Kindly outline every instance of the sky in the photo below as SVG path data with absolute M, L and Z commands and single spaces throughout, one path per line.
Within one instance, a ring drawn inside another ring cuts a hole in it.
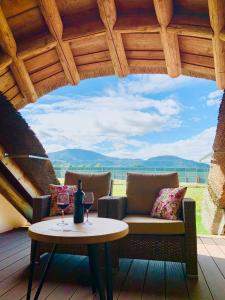
M 131 75 L 122 79 L 111 76 L 84 80 L 77 86 L 66 86 L 58 89 L 40 98 L 36 103 L 30 104 L 20 111 L 30 126 L 35 132 L 48 153 L 66 149 L 78 148 L 95 151 L 109 156 L 125 158 L 136 158 L 147 159 L 151 157 L 162 155 L 174 155 L 188 159 L 199 160 L 212 151 L 212 146 L 216 129 L 218 112 L 222 91 L 218 90 L 214 81 L 183 76 L 173 79 L 166 75 Z

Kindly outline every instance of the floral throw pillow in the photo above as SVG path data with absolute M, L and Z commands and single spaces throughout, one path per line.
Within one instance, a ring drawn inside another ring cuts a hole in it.
M 187 189 L 187 187 L 179 187 L 177 188 L 165 188 L 161 189 L 157 198 L 153 206 L 151 213 L 151 217 L 166 219 L 171 220 L 176 220 L 178 219 L 177 215 L 183 199 Z
M 50 216 L 62 215 L 61 214 L 61 209 L 57 206 L 58 199 L 61 199 L 63 203 L 63 201 L 64 197 L 68 199 L 69 196 L 69 205 L 64 209 L 64 214 L 73 214 L 74 208 L 74 194 L 77 190 L 77 186 L 75 185 L 58 185 L 50 184 L 49 187 L 50 192 L 51 196 L 51 201 Z

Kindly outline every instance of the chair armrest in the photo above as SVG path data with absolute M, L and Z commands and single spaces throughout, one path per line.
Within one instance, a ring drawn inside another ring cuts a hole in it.
M 185 223 L 189 223 L 193 224 L 197 223 L 195 221 L 195 214 L 196 204 L 194 200 L 190 198 L 184 198 L 182 202 L 182 218 Z
M 126 197 L 106 196 L 99 198 L 98 203 L 98 216 L 101 217 L 116 219 L 120 220 L 124 218 L 126 213 L 127 199 Z
M 33 199 L 33 216 L 32 223 L 34 223 L 38 222 L 42 220 L 42 218 L 49 216 L 50 210 L 51 200 L 50 195 L 46 195 L 34 198 Z
M 186 267 L 186 271 L 189 276 L 197 276 L 198 272 L 197 261 L 197 245 L 196 224 L 196 204 L 194 200 L 189 198 L 184 198 L 183 203 L 183 218 L 185 229 L 185 233 L 184 237 L 185 239 Z

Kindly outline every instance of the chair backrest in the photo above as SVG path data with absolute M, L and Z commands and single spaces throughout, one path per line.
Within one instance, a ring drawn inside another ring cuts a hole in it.
M 153 205 L 158 194 L 161 188 L 174 188 L 179 186 L 179 181 L 177 173 L 163 174 L 149 174 L 131 173 L 127 173 L 127 192 L 126 190 L 128 200 L 127 201 L 127 213 L 134 213 L 149 214 L 152 209 Z
M 65 185 L 72 185 L 77 184 L 78 180 L 81 179 L 84 192 L 86 191 L 93 192 L 94 194 L 94 204 L 92 208 L 92 210 L 97 210 L 97 204 L 98 200 L 100 197 L 110 195 L 111 189 L 111 172 L 97 173 L 85 173 L 71 172 L 67 171 L 65 174 Z

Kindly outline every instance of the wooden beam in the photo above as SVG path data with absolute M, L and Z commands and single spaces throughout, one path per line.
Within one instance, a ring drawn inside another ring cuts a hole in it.
M 5 17 L 2 9 L 0 5 L 0 42 L 3 49 L 12 59 L 12 63 L 10 67 L 13 73 L 22 93 L 28 102 L 33 102 L 37 99 L 37 95 L 35 89 L 27 71 L 23 61 L 19 58 L 17 56 L 17 45 L 10 28 Z
M 115 72 L 118 77 L 123 77 L 129 74 L 129 68 L 125 52 L 121 35 L 119 32 L 113 30 L 117 17 L 115 2 L 114 0 L 97 0 L 98 5 L 101 18 L 105 26 L 106 30 L 106 36 L 113 65 Z
M 224 16 L 225 12 L 224 2 L 220 0 L 208 0 L 209 11 L 210 19 L 210 23 L 212 28 L 214 32 L 214 35 L 212 39 L 213 45 L 214 60 L 215 68 L 215 72 L 216 80 L 217 84 L 220 89 L 225 89 L 225 60 L 224 47 L 224 43 L 220 38 L 220 33 L 224 26 L 225 22 Z
M 178 38 L 176 33 L 174 33 L 168 32 L 167 27 L 169 24 L 172 18 L 173 14 L 173 1 L 171 0 L 154 0 L 154 4 L 157 17 L 159 22 L 161 26 L 161 38 L 164 51 L 168 75 L 172 77 L 176 77 L 180 75 L 181 73 L 181 63 L 179 47 Z
M 58 44 L 56 48 L 63 68 L 66 76 L 70 84 L 78 84 L 80 80 L 79 74 L 73 57 L 72 52 L 68 43 L 63 41 L 62 39 L 63 29 L 63 24 L 56 4 L 55 0 L 39 0 L 39 5 L 43 15 L 51 33 L 57 41 Z

